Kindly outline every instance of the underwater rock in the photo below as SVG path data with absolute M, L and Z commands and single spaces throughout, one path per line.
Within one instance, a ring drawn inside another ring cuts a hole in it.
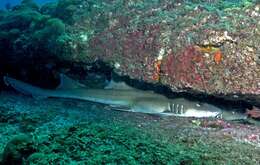
M 30 155 L 26 161 L 28 164 L 33 164 L 44 165 L 49 164 L 48 158 L 47 160 L 46 157 L 47 155 L 43 153 L 36 153 L 38 152 L 34 153 L 31 155 Z
M 70 69 L 76 66 L 84 68 L 98 61 L 102 61 L 110 66 L 117 74 L 150 83 L 163 85 L 168 87 L 175 92 L 185 92 L 193 94 L 204 94 L 235 101 L 242 100 L 260 106 L 260 82 L 259 45 L 260 41 L 259 26 L 260 18 L 259 14 L 260 4 L 256 1 L 222 2 L 215 1 L 205 2 L 192 2 L 180 1 L 176 3 L 167 0 L 151 2 L 143 1 L 136 3 L 129 1 L 122 2 L 118 1 L 97 1 L 71 0 L 61 0 L 56 3 L 52 3 L 44 6 L 38 10 L 29 1 L 2 15 L 0 21 L 0 46 L 1 53 L 0 58 L 5 67 L 0 70 L 7 72 L 12 72 L 16 74 L 13 68 L 18 64 L 31 62 L 39 70 L 44 70 L 43 65 L 54 62 L 57 70 Z M 9 29 L 19 29 L 11 33 Z M 23 70 L 30 70 L 24 65 Z M 8 39 L 9 34 L 12 39 Z
M 22 134 L 17 136 L 16 136 L 8 142 L 8 143 L 5 148 L 3 153 L 2 164 L 5 165 L 13 165 L 22 164 L 23 160 L 36 151 L 34 147 L 33 146 L 33 142 L 29 135 Z
M 53 44 L 55 44 L 55 40 L 61 35 L 65 33 L 65 26 L 61 19 L 55 18 L 51 18 L 47 20 L 46 20 L 44 28 L 38 30 L 34 33 L 33 38 L 34 40 L 32 41 L 36 42 L 35 45 L 40 45 L 41 42 L 44 48 L 44 44 L 48 45 Z
M 211 7 L 206 4 L 194 3 L 189 6 L 185 3 L 181 3 L 177 5 L 164 3 L 168 8 L 159 7 L 150 9 L 146 8 L 146 13 L 142 15 L 142 19 L 137 23 L 136 28 L 128 28 L 124 31 L 125 24 L 118 22 L 121 19 L 117 18 L 117 23 L 115 29 L 111 28 L 100 34 L 96 35 L 92 41 L 94 46 L 99 48 L 95 55 L 111 63 L 116 72 L 122 75 L 126 75 L 134 79 L 143 80 L 147 82 L 162 84 L 169 87 L 176 92 L 186 92 L 194 94 L 200 94 L 202 93 L 235 101 L 240 100 L 244 100 L 254 104 L 260 104 L 260 66 L 256 60 L 258 43 L 260 42 L 260 36 L 258 31 L 259 27 L 252 22 L 260 22 L 259 11 L 259 5 L 246 5 L 245 7 L 239 6 L 242 4 L 221 6 L 217 3 L 213 3 Z M 174 15 L 176 19 L 172 20 L 166 16 L 168 14 L 163 15 L 165 11 Z M 156 22 L 158 18 L 156 14 L 162 14 L 164 19 Z M 129 20 L 127 27 L 133 27 L 133 23 Z M 154 23 L 145 24 L 147 18 Z M 221 8 L 218 14 L 215 12 Z M 237 22 L 243 22 L 243 26 Z M 184 14 L 179 16 L 178 12 Z
M 29 8 L 35 10 L 39 10 L 39 8 L 37 4 L 37 3 L 34 2 L 34 0 L 22 0 L 21 3 L 21 5 L 19 7 Z
M 1 106 L 0 109 L 0 123 L 7 123 L 11 124 L 19 122 L 17 118 L 21 114 L 12 110 Z
M 57 3 L 53 2 L 44 4 L 43 5 L 40 9 L 40 12 L 45 15 L 54 15 L 55 11 L 56 11 Z

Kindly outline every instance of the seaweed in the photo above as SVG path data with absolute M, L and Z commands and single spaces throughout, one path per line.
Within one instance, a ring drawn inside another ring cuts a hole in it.
M 38 144 L 38 152 L 31 155 L 27 160 L 27 164 L 44 164 L 41 162 L 48 162 L 61 164 L 66 163 L 68 164 L 74 162 L 86 164 L 161 164 L 199 164 L 199 155 L 180 144 L 169 144 L 155 140 L 149 134 L 145 133 L 139 129 L 122 123 L 113 124 L 103 123 L 82 123 L 63 129 L 56 133 L 49 135 L 48 143 L 44 141 L 42 144 Z

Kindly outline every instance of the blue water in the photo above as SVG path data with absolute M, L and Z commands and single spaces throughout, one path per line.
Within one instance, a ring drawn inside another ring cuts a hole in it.
M 0 0 L 0 9 L 5 9 L 6 4 L 8 4 L 8 3 L 12 6 L 19 4 L 21 1 L 22 0 Z M 55 0 L 33 0 L 40 5 L 45 3 L 50 2 L 57 1 Z

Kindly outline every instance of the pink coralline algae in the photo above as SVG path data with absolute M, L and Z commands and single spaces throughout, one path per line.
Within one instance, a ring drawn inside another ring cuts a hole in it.
M 146 25 L 140 29 L 128 30 L 128 32 L 116 31 L 107 31 L 107 33 L 102 33 L 96 36 L 92 41 L 92 45 L 99 50 L 96 56 L 103 60 L 107 62 L 115 62 L 121 64 L 119 69 L 122 74 L 127 73 L 127 75 L 133 78 L 141 79 L 150 82 L 152 82 L 159 79 L 160 65 L 160 61 L 157 61 L 158 52 L 160 49 L 160 44 L 159 40 L 160 34 L 160 25 Z
M 208 77 L 205 71 L 207 71 L 204 58 L 202 53 L 195 47 L 197 46 L 188 46 L 182 53 L 178 54 L 173 54 L 171 51 L 168 55 L 164 60 L 162 67 L 162 71 L 165 76 L 166 79 L 171 82 L 174 82 L 174 84 L 178 84 L 178 87 L 185 87 L 183 88 L 195 87 L 198 89 L 205 89 L 207 81 L 206 80 Z

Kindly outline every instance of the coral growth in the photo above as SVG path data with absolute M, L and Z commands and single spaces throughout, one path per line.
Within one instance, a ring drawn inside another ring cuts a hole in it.
M 156 60 L 154 63 L 155 73 L 154 71 L 152 79 L 155 81 L 159 81 L 160 80 L 161 66 L 162 60 L 158 59 L 160 60 Z
M 160 30 L 161 30 L 159 25 L 147 25 L 143 27 L 142 26 L 142 30 L 138 29 L 131 31 L 127 33 L 121 33 L 121 31 L 114 31 L 110 29 L 94 37 L 91 41 L 91 45 L 99 49 L 97 56 L 106 61 L 112 61 L 120 64 L 120 68 L 116 68 L 128 73 L 128 75 L 132 78 L 142 79 L 146 81 L 154 81 L 159 79 L 160 65 L 161 60 L 157 60 L 158 52 L 160 48 L 159 38 L 160 36 Z M 114 50 L 117 50 L 117 54 L 113 54 Z M 104 53 L 107 56 L 103 56 Z
M 219 50 L 215 52 L 214 55 L 214 60 L 216 64 L 220 64 L 220 63 L 222 60 L 223 56 L 220 50 Z
M 22 164 L 23 161 L 29 157 L 27 156 L 29 156 L 36 151 L 34 147 L 34 144 L 30 136 L 22 134 L 17 136 L 16 136 L 11 140 L 7 144 L 3 153 L 2 164 L 3 164 L 13 165 Z
M 207 53 L 211 56 L 213 56 L 213 59 L 216 64 L 220 64 L 220 61 L 221 63 L 223 57 L 223 53 L 221 52 L 220 48 L 212 45 L 209 45 L 205 46 L 196 46 L 196 47 L 199 51 L 203 53 Z
M 188 88 L 193 86 L 194 87 L 201 88 L 205 90 L 206 86 L 206 76 L 204 73 L 206 69 L 204 57 L 203 57 L 201 52 L 197 50 L 197 48 L 193 46 L 188 46 L 188 47 L 184 49 L 182 53 L 178 54 L 174 54 L 171 52 L 164 60 L 162 68 L 162 72 L 170 79 L 169 81 L 173 82 L 179 86 L 180 87 L 184 87 Z

